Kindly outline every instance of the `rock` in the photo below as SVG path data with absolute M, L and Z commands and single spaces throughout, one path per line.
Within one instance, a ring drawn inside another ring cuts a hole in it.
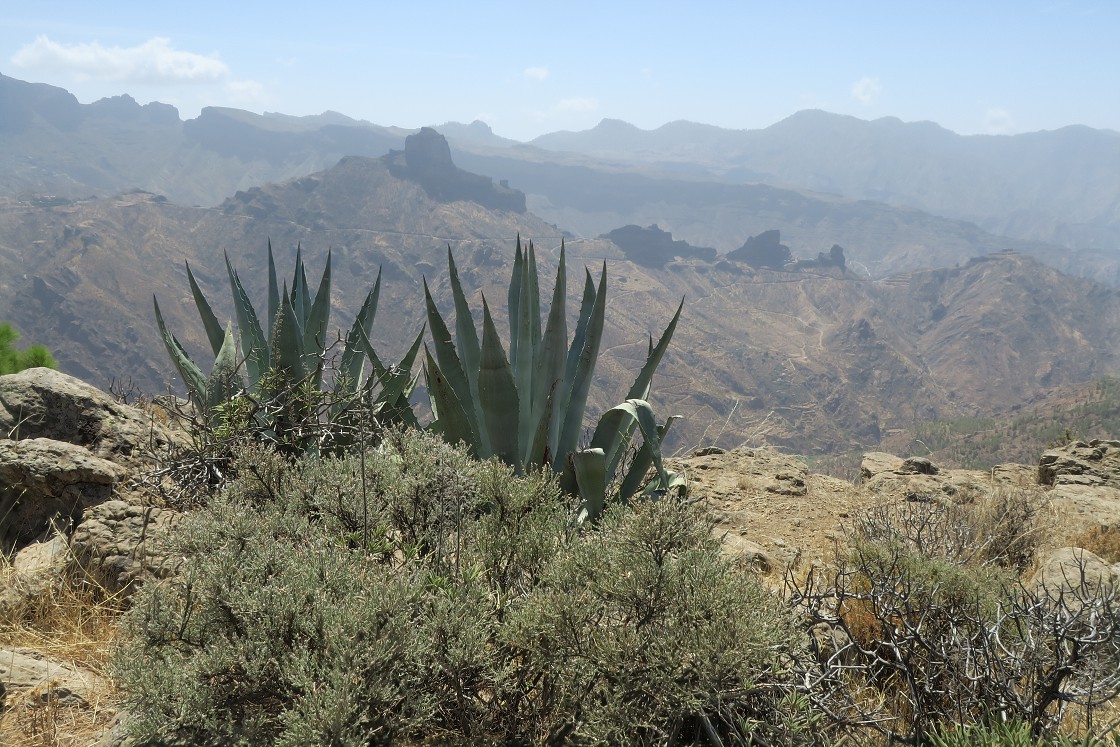
M 1052 597 L 1064 593 L 1084 593 L 1095 594 L 1106 587 L 1120 582 L 1112 566 L 1090 551 L 1074 547 L 1064 547 L 1053 551 L 1043 562 L 1031 579 L 1030 586 L 1039 589 L 1045 589 Z
M 52 659 L 40 652 L 24 648 L 0 649 L 0 680 L 6 685 L 6 696 L 9 701 L 16 694 L 39 693 L 41 697 L 49 697 L 65 705 L 85 704 L 95 700 L 95 696 L 106 688 L 104 680 L 95 674 Z
M 903 473 L 914 474 L 936 475 L 941 471 L 932 461 L 924 457 L 908 457 L 903 461 L 901 466 L 898 471 Z
M 842 664 L 850 664 L 856 658 L 856 652 L 851 646 L 851 638 L 842 627 L 838 627 L 826 622 L 821 622 L 812 626 L 809 631 L 812 648 L 817 660 L 823 665 L 828 663 L 837 656 Z
M 54 522 L 56 531 L 67 532 L 82 519 L 85 510 L 110 498 L 115 485 L 128 474 L 123 467 L 93 455 L 85 447 L 46 438 L 29 438 L 21 441 L 0 440 L 0 539 L 7 547 L 24 545 L 47 533 Z
M 1104 440 L 1093 440 L 1088 442 L 1076 441 L 1059 448 L 1051 449 L 1043 453 L 1039 460 L 1038 477 L 1039 484 L 1054 486 L 1063 484 L 1104 485 L 1120 489 L 1120 441 Z
M 151 416 L 136 408 L 118 403 L 105 393 L 84 382 L 51 369 L 34 367 L 15 374 L 0 376 L 0 437 L 19 440 L 45 438 L 85 447 L 96 456 L 127 464 L 148 445 L 164 445 L 181 438 L 180 434 L 154 421 Z
M 52 587 L 60 583 L 67 567 L 70 554 L 65 538 L 61 536 L 55 536 L 49 540 L 30 544 L 18 552 L 13 559 L 11 573 L 6 584 L 0 590 L 0 620 L 7 618 L 38 597 L 44 594 Z
M 861 464 L 861 477 L 865 481 L 873 477 L 878 474 L 886 472 L 896 472 L 900 470 L 903 464 L 904 460 L 894 455 L 882 452 L 869 452 L 864 454 Z
M 90 509 L 71 537 L 70 548 L 76 564 L 112 593 L 131 591 L 139 580 L 165 578 L 173 572 L 177 560 L 166 553 L 165 542 L 169 532 L 179 518 L 178 512 L 158 507 L 133 505 L 121 500 L 110 500 Z

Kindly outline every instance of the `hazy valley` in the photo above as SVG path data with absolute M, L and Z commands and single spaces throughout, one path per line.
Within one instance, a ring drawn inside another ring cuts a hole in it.
M 99 384 L 127 377 L 148 392 L 163 391 L 171 370 L 151 319 L 152 293 L 192 353 L 205 346 L 188 292 L 183 261 L 189 261 L 211 299 L 225 299 L 224 251 L 257 297 L 263 296 L 264 243 L 270 238 L 283 264 L 301 243 L 310 268 L 321 268 L 329 248 L 337 267 L 334 306 L 344 325 L 381 267 L 385 289 L 374 342 L 396 357 L 422 321 L 421 278 L 427 277 L 442 305 L 450 306 L 444 253 L 450 243 L 467 287 L 497 298 L 508 277 L 515 236 L 533 239 L 545 264 L 554 262 L 562 238 L 568 245 L 572 283 L 607 259 L 610 305 L 605 355 L 594 397 L 601 408 L 614 403 L 640 364 L 647 334 L 659 331 L 683 296 L 686 313 L 654 389 L 657 407 L 686 417 L 674 431 L 676 445 L 766 443 L 805 453 L 843 452 L 906 437 L 922 421 L 998 416 L 1055 390 L 1120 373 L 1116 352 L 1120 302 L 1115 289 L 1120 252 L 1105 240 L 1116 223 L 1115 196 L 1102 186 L 1094 202 L 1068 214 L 1093 231 L 1043 230 L 1049 218 L 1085 196 L 1070 185 L 1105 178 L 1097 168 L 1077 182 L 1072 174 L 1084 165 L 1056 145 L 1084 135 L 1074 151 L 1108 165 L 1116 133 L 1074 130 L 1002 139 L 960 138 L 935 127 L 803 113 L 763 131 L 735 132 L 677 122 L 649 133 L 608 121 L 585 133 L 557 133 L 525 145 L 502 140 L 480 123 L 442 127 L 451 144 L 429 131 L 402 154 L 408 133 L 331 114 L 300 118 L 213 109 L 183 123 L 171 107 L 138 104 L 127 97 L 82 106 L 63 90 L 0 77 L 7 103 L 0 126 L 3 149 L 0 213 L 0 316 L 56 351 L 63 369 Z M 846 265 L 769 269 L 731 258 L 747 239 L 776 228 L 796 259 L 809 260 L 841 245 Z M 631 223 L 670 231 L 660 249 L 616 245 L 598 236 Z M 1023 182 L 1000 158 L 1056 187 L 1030 196 L 1000 188 L 999 180 Z M 898 161 L 901 151 L 939 161 L 938 172 Z M 1007 215 L 1036 216 L 1012 227 Z M 990 178 L 972 183 L 979 163 Z M 972 214 L 947 199 L 967 198 Z M 902 185 L 891 173 L 911 174 Z

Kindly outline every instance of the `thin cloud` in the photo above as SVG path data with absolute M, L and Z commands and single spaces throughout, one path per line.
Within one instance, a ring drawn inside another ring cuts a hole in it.
M 882 91 L 882 88 L 878 78 L 865 76 L 855 83 L 851 90 L 852 97 L 863 105 L 869 105 L 877 98 Z
M 74 74 L 82 79 L 96 79 L 148 84 L 202 83 L 219 80 L 229 75 L 229 67 L 215 56 L 206 56 L 173 48 L 169 38 L 155 37 L 135 47 L 105 47 L 98 42 L 82 43 L 68 45 L 54 42 L 44 35 L 17 51 L 10 61 L 19 68 Z
M 544 67 L 528 67 L 523 71 L 523 75 L 525 78 L 537 81 L 544 81 L 550 74 L 549 69 Z

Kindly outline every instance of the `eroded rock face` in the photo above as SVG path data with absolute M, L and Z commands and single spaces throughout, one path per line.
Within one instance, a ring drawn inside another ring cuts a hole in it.
M 109 395 L 82 381 L 54 370 L 45 368 L 33 368 L 14 374 L 0 376 L 0 438 L 19 440 L 43 438 L 69 443 L 86 448 L 95 456 L 128 464 L 147 444 L 160 445 L 169 443 L 176 437 L 174 432 L 166 428 L 138 409 L 115 402 Z
M 87 509 L 110 498 L 115 485 L 128 474 L 123 467 L 94 455 L 84 447 L 45 438 L 32 438 L 18 441 L 0 440 L 0 541 L 7 547 L 20 547 L 54 530 L 66 533 L 81 521 Z
M 1039 461 L 1038 480 L 1041 485 L 1052 486 L 1048 494 L 1053 505 L 1063 513 L 1067 521 L 1084 528 L 1120 526 L 1120 441 L 1106 440 L 1094 440 L 1087 442 L 1078 441 L 1044 452 Z
M 1053 486 L 1064 485 L 1107 486 L 1120 489 L 1120 441 L 1104 440 L 1093 440 L 1089 442 L 1076 441 L 1059 448 L 1051 449 L 1043 453 L 1040 459 L 1038 474 L 1040 484 Z
M 176 559 L 167 554 L 164 541 L 180 516 L 177 512 L 157 507 L 133 505 L 121 500 L 110 500 L 92 508 L 70 537 L 70 548 L 76 563 L 94 579 L 112 593 L 132 591 L 138 581 L 165 578 L 174 571 Z

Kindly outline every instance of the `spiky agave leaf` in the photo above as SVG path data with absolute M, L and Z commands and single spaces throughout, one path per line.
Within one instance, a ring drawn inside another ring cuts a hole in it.
M 237 357 L 237 346 L 233 330 L 232 321 L 226 325 L 223 342 L 216 357 L 211 373 L 206 384 L 207 407 L 211 411 L 223 404 L 244 388 L 238 372 Z
M 424 284 L 425 300 L 428 322 L 439 367 L 448 384 L 455 393 L 456 399 L 460 402 L 473 434 L 470 442 L 476 445 L 477 453 L 489 455 L 493 453 L 489 434 L 483 422 L 483 409 L 479 400 L 477 385 L 472 386 L 465 372 L 452 340 L 451 334 L 432 297 L 425 278 Z M 480 366 L 482 356 L 480 347 Z
M 262 328 L 254 308 L 237 274 L 231 264 L 227 253 L 225 260 L 233 297 L 235 317 L 240 335 L 242 352 L 251 386 L 257 388 L 270 367 L 269 341 Z
M 556 463 L 556 459 L 563 459 L 566 454 L 576 450 L 579 434 L 582 427 L 588 396 L 601 341 L 604 320 L 606 297 L 606 266 L 605 261 L 588 319 L 584 322 L 581 318 L 581 325 L 585 330 L 585 339 L 571 375 L 567 378 L 570 383 L 570 392 L 562 410 L 564 420 L 554 462 L 558 470 L 562 467 L 563 462 Z
M 484 317 L 478 389 L 485 427 L 494 454 L 521 473 L 522 467 L 519 450 L 519 431 L 518 427 L 519 397 L 510 365 L 500 341 L 487 302 L 483 296 Z
M 194 301 L 199 313 L 214 355 L 217 356 L 223 344 L 225 337 L 223 329 L 196 280 L 190 267 L 189 263 L 185 263 L 189 283 Z
M 206 378 L 196 364 L 192 361 L 179 341 L 167 328 L 156 298 L 153 294 L 154 310 L 158 328 L 170 358 L 178 371 L 192 401 L 200 409 L 204 409 L 207 401 Z

